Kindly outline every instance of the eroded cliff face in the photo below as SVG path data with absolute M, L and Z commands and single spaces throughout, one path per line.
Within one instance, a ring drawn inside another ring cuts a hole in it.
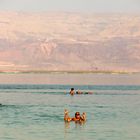
M 84 15 L 75 13 L 16 13 L 0 12 L 0 28 L 1 26 L 0 35 L 0 70 L 50 70 L 65 71 L 69 70 L 80 71 L 129 71 L 127 72 L 136 71 L 140 71 L 140 16 L 136 15 L 123 15 L 115 14 L 111 15 L 99 14 Z

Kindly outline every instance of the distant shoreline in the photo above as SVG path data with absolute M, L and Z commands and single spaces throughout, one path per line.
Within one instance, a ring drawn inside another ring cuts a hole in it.
M 45 71 L 47 70 L 42 71 L 38 70 L 34 70 L 20 71 L 16 70 L 18 71 L 14 70 L 16 71 L 0 71 L 0 74 L 28 74 L 32 73 L 37 74 L 46 74 L 44 73 L 49 74 L 49 73 L 52 74 L 50 73 L 62 74 L 66 73 L 67 74 L 101 74 L 99 73 L 108 74 L 135 74 L 140 73 L 140 72 L 134 72 L 120 71 Z

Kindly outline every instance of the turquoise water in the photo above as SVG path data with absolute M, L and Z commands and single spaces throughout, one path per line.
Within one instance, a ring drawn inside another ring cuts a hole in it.
M 85 140 L 140 140 L 140 85 L 58 85 L 60 84 L 54 85 L 55 84 L 50 85 L 46 84 L 47 85 L 37 85 L 9 84 L 0 84 L 0 101 L 3 105 L 0 106 L 0 140 L 63 140 L 61 139 L 70 140 L 72 139 Z M 63 112 L 66 107 L 69 110 L 71 118 L 76 111 L 85 112 L 87 113 L 87 122 L 84 124 L 79 124 L 72 122 L 66 124 L 63 120 Z M 78 90 L 79 89 L 83 91 L 91 91 L 95 94 L 89 95 L 79 95 L 69 96 L 68 92 L 71 87 L 73 87 Z

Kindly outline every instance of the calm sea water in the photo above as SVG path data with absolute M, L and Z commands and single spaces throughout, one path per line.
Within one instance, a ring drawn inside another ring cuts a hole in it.
M 59 84 L 58 79 L 52 79 L 53 81 L 57 81 L 57 84 L 50 83 L 41 84 L 37 83 L 32 84 L 32 82 L 25 85 L 26 79 L 20 81 L 20 84 L 14 83 L 10 84 L 10 82 L 2 84 L 2 80 L 0 86 L 0 103 L 3 103 L 0 107 L 0 140 L 63 140 L 61 139 L 70 140 L 72 139 L 85 140 L 140 140 L 140 84 L 130 84 L 124 83 L 120 84 L 116 83 L 112 80 L 109 85 L 108 81 L 103 84 L 96 84 L 90 83 L 86 84 L 82 84 L 82 79 L 78 84 L 77 82 L 72 85 L 71 83 Z M 63 118 L 63 112 L 66 107 L 69 110 L 71 118 L 76 111 L 85 112 L 87 113 L 87 122 L 84 124 L 77 124 L 74 122 L 64 123 Z M 68 92 L 71 87 L 73 87 L 77 90 L 79 89 L 83 91 L 91 91 L 95 94 L 89 95 L 79 95 L 69 96 Z M 100 74 L 98 77 L 100 80 Z

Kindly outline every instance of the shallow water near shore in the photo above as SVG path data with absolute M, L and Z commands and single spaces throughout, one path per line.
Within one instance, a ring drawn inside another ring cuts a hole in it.
M 140 107 L 140 85 L 138 80 L 138 76 L 129 75 L 87 75 L 87 77 L 92 78 L 86 83 L 88 84 L 84 83 L 86 79 L 82 77 L 86 75 L 81 76 L 80 82 L 72 80 L 75 78 L 80 77 L 80 75 L 75 75 L 75 77 L 69 76 L 73 82 L 66 79 L 66 75 L 51 75 L 44 77 L 45 80 L 41 82 L 34 80 L 36 76 L 39 77 L 39 75 L 34 76 L 28 75 L 28 78 L 18 74 L 15 79 L 11 78 L 17 75 L 7 75 L 10 78 L 7 81 L 1 79 L 0 83 L 0 103 L 3 103 L 0 106 L 0 139 L 5 140 L 13 139 L 14 140 L 59 140 L 64 139 L 68 140 L 72 139 L 85 140 L 97 140 L 101 139 L 106 140 L 140 140 L 140 134 L 139 132 L 140 128 Z M 72 118 L 76 111 L 85 112 L 87 113 L 87 122 L 82 124 L 71 122 L 66 124 L 63 120 L 63 112 L 66 107 L 69 111 Z M 90 95 L 77 95 L 71 96 L 68 94 L 70 87 L 74 87 L 76 91 L 79 89 L 82 91 L 91 91 L 94 93 Z M 128 79 L 125 81 L 120 81 L 121 85 L 117 79 Z M 101 81 L 103 77 L 111 80 L 105 82 L 105 79 Z M 135 83 L 131 83 L 134 79 Z M 29 79 L 33 76 L 34 79 Z M 92 82 L 95 81 L 95 84 Z M 51 77 L 49 80 L 49 76 Z M 57 77 L 56 79 L 53 77 Z M 63 82 L 67 82 L 64 84 Z

